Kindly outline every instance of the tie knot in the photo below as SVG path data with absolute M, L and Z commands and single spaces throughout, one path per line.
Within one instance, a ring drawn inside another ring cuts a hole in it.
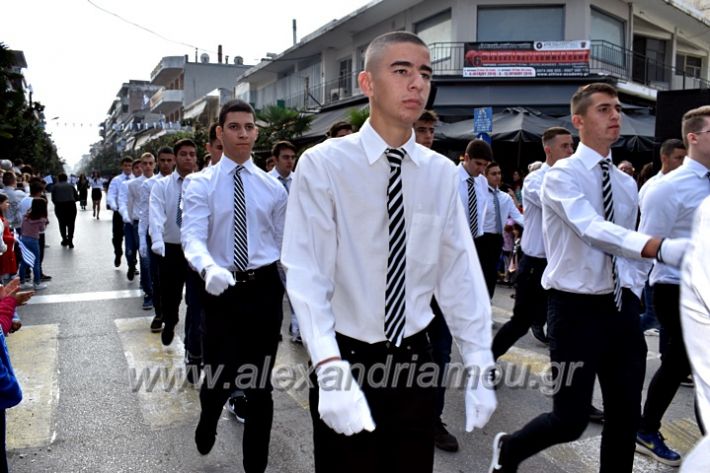
M 473 177 L 471 176 L 469 176 L 466 181 L 470 185 L 474 185 L 475 181 Z
M 599 164 L 603 171 L 608 171 L 610 167 L 610 162 L 605 158 L 601 160 L 600 159 Z
M 406 153 L 406 151 L 402 148 L 389 148 L 385 150 L 385 154 L 389 162 L 391 168 L 399 168 Z
M 245 169 L 244 166 L 240 165 L 237 165 L 235 169 L 235 177 L 239 176 L 240 173 Z

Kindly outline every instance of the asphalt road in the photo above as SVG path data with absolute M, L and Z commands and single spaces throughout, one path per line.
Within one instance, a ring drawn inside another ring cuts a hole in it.
M 103 209 L 100 220 L 93 219 L 90 211 L 79 211 L 74 250 L 61 247 L 56 221 L 48 227 L 45 272 L 53 276 L 48 289 L 36 295 L 30 304 L 20 309 L 24 327 L 8 338 L 13 363 L 22 382 L 25 396 L 22 404 L 8 411 L 7 438 L 11 471 L 16 472 L 241 472 L 241 448 L 242 426 L 225 410 L 219 425 L 217 442 L 211 454 L 202 458 L 195 449 L 193 437 L 199 409 L 196 389 L 183 382 L 181 324 L 171 347 L 162 347 L 159 335 L 148 333 L 151 313 L 142 310 L 138 279 L 127 281 L 125 264 L 114 269 L 111 242 L 111 213 Z M 459 453 L 436 452 L 435 472 L 487 472 L 491 451 L 491 441 L 497 432 L 514 430 L 551 407 L 551 400 L 539 390 L 540 375 L 548 358 L 546 347 L 526 335 L 505 359 L 517 368 L 527 366 L 532 375 L 527 387 L 503 387 L 497 391 L 499 407 L 486 429 L 463 433 L 463 397 L 460 391 L 448 392 L 444 420 L 462 445 Z M 311 429 L 305 390 L 293 389 L 275 391 L 275 412 L 268 472 L 308 472 L 313 471 Z M 592 424 L 578 442 L 554 447 L 524 463 L 519 471 L 547 473 L 584 473 L 598 471 L 598 445 L 602 427 Z M 692 388 L 681 388 L 666 416 L 663 431 L 670 444 L 685 453 L 699 437 L 694 421 Z M 286 316 L 277 366 L 293 366 L 307 361 L 304 348 L 289 341 Z M 508 318 L 513 301 L 510 289 L 499 287 L 494 302 L 494 318 L 499 324 Z M 674 470 L 637 455 L 635 472 L 669 472 Z M 657 338 L 648 338 L 649 352 L 647 383 L 657 366 Z M 136 386 L 140 373 L 149 373 L 151 382 Z M 600 395 L 597 391 L 594 404 L 601 406 Z

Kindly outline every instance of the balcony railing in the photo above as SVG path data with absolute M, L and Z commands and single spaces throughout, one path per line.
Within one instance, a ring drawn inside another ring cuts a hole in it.
M 286 107 L 302 110 L 317 110 L 323 107 L 337 102 L 342 100 L 361 95 L 360 89 L 355 87 L 357 75 L 357 73 L 353 73 L 348 75 L 344 75 L 332 80 L 320 83 L 310 86 L 302 92 L 295 94 L 283 99 L 278 100 L 278 104 L 282 104 Z M 274 103 L 260 103 L 257 100 L 257 107 L 260 108 L 265 106 L 274 105 Z
M 175 89 L 167 89 L 161 88 L 150 98 L 150 111 L 153 113 L 157 113 L 168 114 L 182 106 L 183 98 L 183 91 Z
M 660 90 L 672 90 L 710 87 L 710 82 L 688 74 L 684 71 L 656 61 L 643 55 L 603 40 L 593 40 L 591 45 L 590 58 L 590 72 L 615 77 L 620 80 L 636 82 Z M 464 43 L 435 43 L 430 45 L 432 64 L 435 76 L 461 76 L 464 65 Z

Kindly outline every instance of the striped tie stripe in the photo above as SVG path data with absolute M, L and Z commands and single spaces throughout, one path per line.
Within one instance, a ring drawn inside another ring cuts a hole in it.
M 468 186 L 468 205 L 470 220 L 470 230 L 474 239 L 478 236 L 478 222 L 477 201 L 477 197 L 475 189 L 475 182 L 473 177 L 469 177 L 467 180 Z
M 182 224 L 182 184 L 183 178 L 179 177 L 177 181 L 178 183 L 178 196 L 176 214 L 176 225 L 180 228 Z
M 602 169 L 602 196 L 605 220 L 612 222 L 614 222 L 614 218 L 613 195 L 609 170 L 611 164 L 605 159 L 604 159 L 599 163 Z M 614 300 L 618 311 L 621 311 L 622 306 L 621 287 L 615 255 L 611 255 L 612 269 L 612 277 L 614 289 Z
M 246 210 L 243 181 L 240 174 L 245 169 L 242 165 L 237 165 L 234 174 L 234 214 L 233 218 L 234 234 L 234 265 L 236 271 L 246 271 L 248 263 L 248 245 L 246 221 Z
M 387 267 L 385 301 L 385 321 L 384 328 L 387 339 L 395 344 L 395 346 L 400 346 L 404 334 L 405 318 L 405 297 L 406 237 L 401 176 L 401 166 L 405 153 L 404 149 L 394 149 L 390 148 L 385 151 L 386 156 L 390 165 L 390 172 L 388 188 L 389 248 Z

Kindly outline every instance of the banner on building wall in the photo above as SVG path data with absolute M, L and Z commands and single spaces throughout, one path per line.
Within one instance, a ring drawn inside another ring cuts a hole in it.
M 527 78 L 536 78 L 580 77 L 589 75 L 590 42 L 586 40 L 577 41 L 522 41 L 500 42 L 480 42 L 464 43 L 464 60 L 463 77 L 478 78 L 500 78 L 504 77 Z

